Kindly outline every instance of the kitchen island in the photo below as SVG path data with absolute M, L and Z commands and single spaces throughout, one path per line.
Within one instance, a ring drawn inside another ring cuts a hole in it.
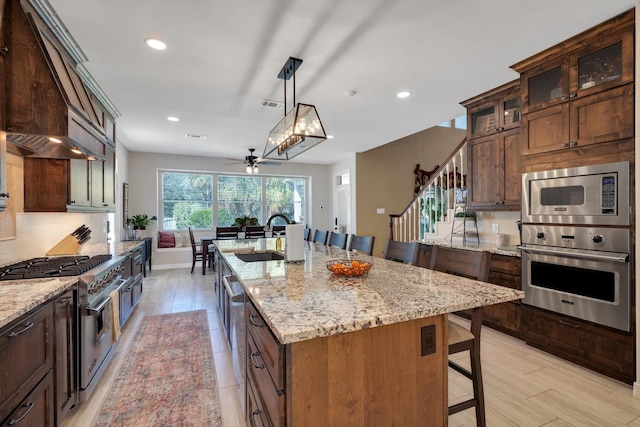
M 262 405 L 274 425 L 389 426 L 441 426 L 447 424 L 447 315 L 451 312 L 520 299 L 524 294 L 520 291 L 373 257 L 350 254 L 344 250 L 315 243 L 306 243 L 304 263 L 297 264 L 280 261 L 242 262 L 234 253 L 275 250 L 275 239 L 215 241 L 217 251 L 244 288 L 247 300 L 248 384 L 248 416 L 259 414 Z M 326 261 L 348 257 L 372 262 L 371 272 L 361 277 L 338 277 L 327 270 Z M 262 335 L 267 327 L 278 349 L 271 353 L 251 331 L 255 328 Z M 274 384 L 261 378 L 264 364 L 283 372 L 277 380 L 269 370 Z

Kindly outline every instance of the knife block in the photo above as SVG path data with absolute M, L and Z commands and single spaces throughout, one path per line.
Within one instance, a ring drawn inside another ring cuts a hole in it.
M 78 253 L 80 246 L 78 242 L 77 238 L 71 235 L 68 235 L 59 242 L 48 251 L 46 253 L 47 256 L 62 255 L 74 255 Z

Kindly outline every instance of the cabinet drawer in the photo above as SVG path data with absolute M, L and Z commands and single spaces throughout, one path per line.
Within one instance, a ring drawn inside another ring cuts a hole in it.
M 254 388 L 256 388 L 250 375 L 247 377 L 247 417 L 250 427 L 269 427 L 269 423 L 266 418 L 267 416 L 261 402 L 257 397 L 257 393 Z
M 0 332 L 0 386 L 0 420 L 4 420 L 13 411 L 28 392 L 34 388 L 53 366 L 53 305 L 49 303 L 37 311 L 33 312 L 10 324 Z
M 2 427 L 9 426 L 27 426 L 50 427 L 54 427 L 54 411 L 53 375 L 51 371 L 15 408 L 3 421 Z
M 247 328 L 254 339 L 257 349 L 261 354 L 265 365 L 277 389 L 284 390 L 284 346 L 280 344 L 272 334 L 261 316 L 255 307 L 251 303 L 247 303 L 246 308 Z
M 272 380 L 266 368 L 266 364 L 263 355 L 257 347 L 252 335 L 249 333 L 247 341 L 247 349 L 249 357 L 248 362 L 248 376 L 255 381 L 255 389 L 257 396 L 265 410 L 271 425 L 277 426 L 284 425 L 285 403 L 285 396 L 283 391 L 277 389 Z

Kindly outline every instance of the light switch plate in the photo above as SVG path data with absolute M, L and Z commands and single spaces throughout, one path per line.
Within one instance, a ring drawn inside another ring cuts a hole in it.
M 377 214 L 385 214 L 385 208 L 377 208 L 376 211 Z

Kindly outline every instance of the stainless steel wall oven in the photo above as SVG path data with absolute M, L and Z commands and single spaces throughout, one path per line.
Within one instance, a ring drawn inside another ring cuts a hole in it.
M 590 321 L 624 331 L 630 331 L 631 306 L 630 233 L 627 229 L 560 226 L 524 224 L 522 230 L 522 285 L 525 292 L 524 303 L 570 316 Z

